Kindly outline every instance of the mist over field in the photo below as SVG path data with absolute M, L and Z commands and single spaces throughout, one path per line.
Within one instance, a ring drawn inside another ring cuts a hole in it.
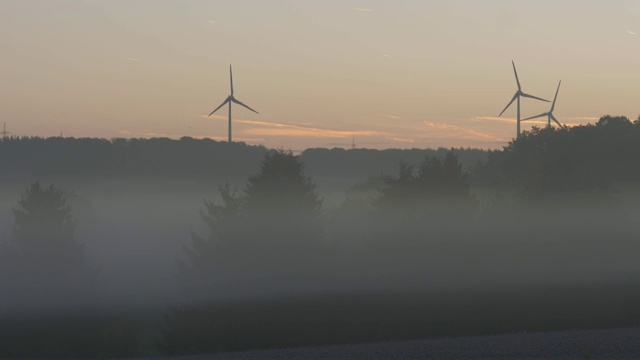
M 629 326 L 638 324 L 640 228 L 636 220 L 640 212 L 639 165 L 634 153 L 640 124 L 621 117 L 603 117 L 597 124 L 584 127 L 533 129 L 500 151 L 457 149 L 388 151 L 311 149 L 299 155 L 287 151 L 192 140 L 137 140 L 138 151 L 125 146 L 133 141 L 110 142 L 90 159 L 72 159 L 55 155 L 61 144 L 80 150 L 90 140 L 5 138 L 0 143 L 3 165 L 0 208 L 2 313 L 3 350 L 7 356 L 36 356 L 53 353 L 68 356 L 125 356 L 213 352 L 291 346 L 333 344 L 530 331 Z M 24 151 L 19 162 L 11 150 L 26 144 L 47 148 L 48 163 L 72 161 L 73 169 L 43 168 Z M 200 158 L 160 155 L 152 149 L 158 143 L 176 150 L 201 146 L 222 147 Z M 64 345 L 88 326 L 99 330 L 81 333 L 85 340 L 81 347 Z M 588 153 L 585 141 L 596 135 L 608 140 Z M 225 145 L 229 157 L 244 160 L 219 162 Z M 17 171 L 26 161 L 34 165 L 32 172 Z M 112 166 L 95 167 L 93 158 Z M 28 351 L 30 341 L 41 345 Z M 46 339 L 54 334 L 57 346 Z

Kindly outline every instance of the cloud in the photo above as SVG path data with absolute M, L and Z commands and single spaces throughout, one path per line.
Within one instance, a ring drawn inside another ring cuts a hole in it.
M 564 125 L 570 127 L 582 125 L 582 122 L 589 121 L 596 121 L 600 118 L 594 117 L 557 117 L 560 122 Z M 470 120 L 473 121 L 494 121 L 514 123 L 516 122 L 516 118 L 506 118 L 487 116 L 479 116 Z M 531 124 L 546 125 L 548 122 L 544 120 L 533 119 L 531 120 L 520 120 L 524 124 Z M 564 122 L 568 120 L 570 122 Z
M 473 121 L 494 121 L 501 122 L 514 123 L 517 121 L 516 118 L 508 118 L 488 116 L 479 116 L 472 119 L 470 120 Z M 534 120 L 526 120 L 526 123 L 533 124 L 544 124 L 548 123 L 546 121 Z
M 383 135 L 382 133 L 374 131 L 348 130 L 342 130 L 324 129 L 308 127 L 303 127 L 280 124 L 273 124 L 265 125 L 265 123 L 248 121 L 238 121 L 242 123 L 263 126 L 267 126 L 260 128 L 252 128 L 243 130 L 243 133 L 255 136 L 273 136 L 317 138 L 323 137 L 336 138 L 344 138 L 360 136 L 362 137 L 377 136 Z
M 240 119 L 234 119 L 234 123 L 245 126 L 236 127 L 236 135 L 251 138 L 262 138 L 262 143 L 268 145 L 273 142 L 286 141 L 278 138 L 287 138 L 286 142 L 297 148 L 320 146 L 335 145 L 341 138 L 340 146 L 350 147 L 351 138 L 356 138 L 358 145 L 393 147 L 404 147 L 419 144 L 433 146 L 440 146 L 444 144 L 458 146 L 462 142 L 476 146 L 486 146 L 490 144 L 505 144 L 509 139 L 461 126 L 440 122 L 415 120 L 410 122 L 402 123 L 408 126 L 399 126 L 395 125 L 389 128 L 373 130 L 363 130 L 322 128 L 311 125 L 300 125 L 288 123 Z M 205 115 L 199 115 L 203 119 L 227 120 L 226 116 L 213 114 L 210 118 Z M 399 116 L 384 114 L 376 114 L 391 119 L 403 119 Z M 322 139 L 337 139 L 332 142 L 327 142 Z M 432 130 L 425 130 L 424 126 L 428 127 Z
M 422 121 L 425 125 L 432 128 L 444 130 L 449 130 L 458 133 L 453 136 L 456 137 L 461 137 L 458 135 L 463 135 L 462 137 L 468 139 L 470 135 L 472 140 L 477 140 L 479 138 L 484 140 L 501 141 L 507 141 L 507 139 L 502 138 L 486 133 L 467 128 L 460 126 L 448 124 L 438 122 Z
M 406 143 L 415 143 L 415 140 L 413 139 L 408 138 L 392 137 L 385 137 L 385 139 L 386 139 L 397 142 Z
M 259 126 L 259 128 L 253 128 L 242 130 L 242 134 L 247 134 L 255 136 L 274 136 L 297 137 L 311 137 L 315 138 L 322 137 L 339 138 L 361 136 L 384 136 L 388 134 L 376 131 L 362 130 L 347 130 L 320 128 L 311 126 L 307 126 L 284 123 L 262 121 L 241 119 L 234 119 L 235 123 Z M 212 115 L 211 118 L 221 119 L 225 120 L 229 118 L 219 115 Z M 208 118 L 205 114 L 202 118 Z
M 215 24 L 218 22 L 214 20 L 209 20 L 208 23 Z
M 140 62 L 141 60 L 136 58 L 128 57 L 127 60 L 135 62 Z
M 377 115 L 385 117 L 396 120 L 402 120 L 402 117 L 394 115 L 382 114 L 377 114 Z
M 579 116 L 577 117 L 566 117 L 563 119 L 574 121 L 591 121 L 596 122 L 601 118 L 597 117 L 593 117 Z
M 351 10 L 365 12 L 374 12 L 375 10 L 368 8 L 359 8 L 355 7 L 357 8 L 351 8 Z
M 627 33 L 631 35 L 635 35 L 633 36 L 637 35 L 637 33 L 629 30 L 627 30 Z

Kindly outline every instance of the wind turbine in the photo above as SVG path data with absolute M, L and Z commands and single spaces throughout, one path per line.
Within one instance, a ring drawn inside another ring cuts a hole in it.
M 228 142 L 232 142 L 232 108 L 231 104 L 232 102 L 242 106 L 257 114 L 259 113 L 234 97 L 234 90 L 233 83 L 232 68 L 230 64 L 230 86 L 231 94 L 225 99 L 223 103 L 210 113 L 209 116 L 210 116 L 226 104 L 229 103 L 228 122 Z
M 4 139 L 7 135 L 12 133 L 9 133 L 11 132 L 6 131 L 6 122 L 4 122 L 3 125 L 3 131 L 1 132 L 0 133 Z
M 520 121 L 521 123 L 520 99 L 522 97 L 526 97 L 536 99 L 542 101 L 549 102 L 549 101 L 523 92 L 519 81 L 518 76 L 514 62 L 512 61 L 513 68 L 518 88 L 518 89 L 511 100 L 499 115 L 499 117 L 506 111 L 513 102 L 517 100 L 517 137 L 521 136 L 520 135 Z
M 548 117 L 548 127 L 552 126 L 551 125 L 551 120 L 555 121 L 558 125 L 558 126 L 562 127 L 562 126 L 558 120 L 557 120 L 553 114 L 554 109 L 560 86 L 561 82 L 561 80 L 558 85 L 556 93 L 550 109 L 549 111 L 541 114 L 524 119 L 522 121 L 538 118 L 546 116 Z

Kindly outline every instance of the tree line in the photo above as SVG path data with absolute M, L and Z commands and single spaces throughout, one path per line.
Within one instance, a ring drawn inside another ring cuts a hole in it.
M 7 174 L 61 175 L 98 177 L 109 176 L 140 176 L 195 177 L 222 180 L 240 180 L 251 174 L 267 151 L 266 147 L 248 145 L 241 142 L 226 143 L 208 139 L 195 139 L 187 136 L 177 140 L 167 138 L 133 139 L 116 138 L 111 140 L 95 138 L 51 137 L 5 137 L 0 140 L 0 173 Z M 450 149 L 410 149 L 406 150 L 390 149 L 386 150 L 364 149 L 345 150 L 340 148 L 328 149 L 307 149 L 301 155 L 310 176 L 328 176 L 360 178 L 392 172 L 400 159 L 410 162 L 417 162 L 426 156 L 442 156 Z M 461 149 L 455 149 L 465 168 L 469 167 L 486 158 L 487 152 L 479 149 Z
M 0 141 L 0 172 L 7 174 L 31 174 L 39 176 L 56 175 L 76 175 L 92 177 L 117 176 L 135 176 L 198 177 L 210 179 L 235 179 L 244 177 L 252 172 L 267 149 L 262 146 L 251 146 L 236 142 L 231 143 L 214 141 L 210 139 L 197 139 L 186 137 L 176 140 L 165 138 L 139 139 L 125 139 L 119 138 L 111 140 L 94 138 L 52 137 L 48 138 L 36 137 L 6 137 Z

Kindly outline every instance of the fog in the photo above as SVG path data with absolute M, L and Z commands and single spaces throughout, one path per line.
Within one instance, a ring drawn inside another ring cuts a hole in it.
M 415 338 L 635 325 L 640 268 L 637 258 L 640 248 L 640 194 L 635 181 L 610 180 L 604 187 L 601 174 L 559 190 L 555 172 L 539 177 L 529 176 L 513 181 L 495 180 L 501 153 L 495 153 L 480 165 L 463 167 L 454 151 L 412 162 L 399 161 L 394 172 L 381 173 L 372 168 L 369 176 L 306 175 L 319 170 L 308 169 L 301 157 L 285 150 L 267 151 L 253 172 L 226 177 L 112 175 L 99 177 L 61 174 L 4 176 L 0 196 L 2 317 L 5 354 L 13 356 L 123 356 L 227 351 L 257 348 L 399 340 Z M 42 352 L 28 352 L 30 341 Z M 52 347 L 50 338 L 54 334 L 60 347 Z M 86 337 L 81 346 L 74 345 L 79 335 Z
M 227 268 L 215 275 L 215 290 L 202 300 L 222 301 L 333 292 L 425 287 L 444 287 L 521 286 L 525 284 L 636 280 L 640 273 L 636 255 L 640 247 L 640 227 L 635 220 L 640 210 L 637 193 L 618 193 L 615 205 L 586 202 L 578 198 L 560 208 L 553 201 L 528 210 L 481 208 L 467 217 L 455 213 L 429 221 L 397 209 L 401 216 L 382 219 L 364 204 L 372 194 L 349 195 L 344 181 L 332 179 L 316 179 L 320 189 L 332 189 L 319 192 L 325 203 L 326 234 L 321 241 L 307 248 L 299 249 L 284 242 L 269 243 L 269 234 L 263 234 L 264 239 L 243 239 L 243 247 L 228 252 Z M 220 202 L 216 184 L 177 180 L 132 179 L 83 184 L 69 198 L 77 224 L 77 238 L 85 244 L 85 255 L 90 265 L 99 271 L 105 288 L 100 300 L 109 305 L 141 307 L 173 305 L 194 300 L 186 292 L 179 264 L 187 261 L 183 247 L 189 245 L 192 232 L 206 237 L 207 229 L 199 214 L 204 208 L 204 200 Z M 5 199 L 0 205 L 4 240 L 11 236 L 12 210 L 25 183 L 5 184 Z M 3 309 L 24 304 L 24 299 L 3 296 Z M 477 199 L 482 199 L 482 188 L 475 191 Z M 10 275 L 20 283 L 20 273 Z M 295 214 L 283 214 L 282 218 L 293 218 Z M 7 196 L 8 189 L 14 189 L 13 196 Z M 63 181 L 59 187 L 70 189 Z M 289 224 L 291 232 L 297 224 Z

